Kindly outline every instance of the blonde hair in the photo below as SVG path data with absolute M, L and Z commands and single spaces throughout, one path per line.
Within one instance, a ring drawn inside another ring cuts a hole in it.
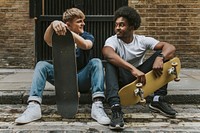
M 75 18 L 80 18 L 85 19 L 85 15 L 84 14 L 80 9 L 76 8 L 69 8 L 71 9 L 67 9 L 63 14 L 63 22 L 66 22 L 64 23 L 71 21 Z

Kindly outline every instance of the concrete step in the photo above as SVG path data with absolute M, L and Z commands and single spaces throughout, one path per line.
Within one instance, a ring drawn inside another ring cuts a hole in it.
M 22 125 L 15 125 L 14 121 L 25 109 L 27 105 L 21 104 L 12 105 L 6 104 L 0 104 L 0 132 L 7 133 L 13 132 L 32 133 L 32 132 L 37 133 L 47 133 L 54 132 L 58 133 L 75 132 L 113 132 L 106 126 L 100 125 L 91 118 L 90 113 L 91 105 L 89 104 L 79 105 L 79 109 L 77 115 L 72 119 L 64 119 L 58 114 L 56 109 L 56 105 L 42 105 L 42 118 L 39 120 L 28 124 Z M 172 118 L 165 117 L 159 114 L 150 112 L 148 106 L 144 106 L 138 105 L 127 107 L 123 107 L 124 116 L 125 124 L 125 128 L 124 132 L 154 132 L 196 132 L 196 133 L 200 131 L 200 105 L 192 104 L 173 104 L 172 107 L 179 112 L 176 118 L 172 119 Z M 110 108 L 105 104 L 105 110 L 110 118 L 111 113 Z

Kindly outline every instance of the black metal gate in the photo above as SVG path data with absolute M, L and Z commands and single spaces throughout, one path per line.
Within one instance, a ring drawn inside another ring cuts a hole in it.
M 116 9 L 124 5 L 128 5 L 128 0 L 30 0 L 30 17 L 35 18 L 36 22 L 35 33 L 35 50 L 36 62 L 40 61 L 41 60 L 51 60 L 52 58 L 52 49 L 46 44 L 45 43 L 43 39 L 44 33 L 48 25 L 55 19 L 60 20 L 62 19 L 62 13 L 68 8 L 72 7 L 76 7 L 80 9 L 85 13 L 86 17 L 85 26 L 85 30 L 93 34 L 95 38 L 95 46 L 93 52 L 93 56 L 102 59 L 102 55 L 101 51 L 105 41 L 107 37 L 108 37 L 113 34 L 113 14 Z

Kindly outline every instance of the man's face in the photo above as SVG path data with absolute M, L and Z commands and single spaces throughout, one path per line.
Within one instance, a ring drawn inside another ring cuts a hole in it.
M 82 18 L 75 18 L 70 22 L 68 24 L 68 28 L 69 26 L 70 30 L 78 34 L 80 34 L 84 32 L 84 24 L 85 26 L 84 19 Z
M 134 30 L 129 27 L 127 19 L 122 17 L 120 17 L 116 19 L 115 24 L 115 32 L 118 38 L 125 38 L 131 34 L 132 36 L 133 32 L 133 31 Z

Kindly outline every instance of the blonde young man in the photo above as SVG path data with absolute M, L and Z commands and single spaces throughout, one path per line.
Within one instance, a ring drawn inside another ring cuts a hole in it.
M 66 10 L 63 14 L 63 21 L 54 20 L 48 27 L 45 32 L 44 39 L 49 46 L 52 46 L 52 35 L 54 31 L 59 35 L 65 35 L 66 31 L 66 28 L 71 31 L 75 42 L 77 46 L 76 53 L 77 63 L 78 75 L 77 73 L 78 79 L 79 92 L 84 92 L 91 91 L 92 95 L 92 100 L 93 100 L 91 112 L 91 117 L 101 124 L 109 124 L 110 120 L 104 111 L 102 102 L 105 98 L 104 91 L 104 76 L 102 63 L 100 59 L 96 58 L 90 59 L 90 51 L 93 47 L 94 41 L 94 36 L 89 33 L 84 31 L 84 27 L 85 23 L 84 22 L 85 16 L 82 11 L 76 8 L 72 8 Z M 41 118 L 41 108 L 40 106 L 42 102 L 42 94 L 45 87 L 46 81 L 51 82 L 49 83 L 54 84 L 54 73 L 53 64 L 46 61 L 39 61 L 36 66 L 33 77 L 32 84 L 30 92 L 30 95 L 28 99 L 28 107 L 20 117 L 15 120 L 16 123 L 23 124 L 28 123 L 32 121 L 37 120 Z

